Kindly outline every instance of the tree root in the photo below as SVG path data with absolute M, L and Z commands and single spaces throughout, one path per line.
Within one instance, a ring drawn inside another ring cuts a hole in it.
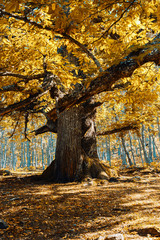
M 87 157 L 86 156 L 82 163 L 81 172 L 76 176 L 74 181 L 80 182 L 87 178 L 94 179 L 109 180 L 114 177 L 111 168 L 108 167 L 99 161 L 99 159 L 95 159 Z M 55 164 L 55 160 L 53 160 L 51 164 L 45 169 L 40 177 L 41 180 L 45 180 L 55 182 L 63 182 L 63 180 L 56 179 Z

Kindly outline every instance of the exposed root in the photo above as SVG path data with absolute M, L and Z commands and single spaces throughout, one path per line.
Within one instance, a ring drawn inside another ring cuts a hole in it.
M 88 178 L 95 179 L 95 178 L 103 180 L 109 180 L 112 176 L 113 178 L 110 168 L 106 166 L 97 159 L 90 158 L 86 156 L 82 163 L 81 171 L 78 176 L 75 177 L 75 181 L 83 181 L 83 180 Z M 56 179 L 55 162 L 55 160 L 53 160 L 51 164 L 45 169 L 40 178 L 49 181 L 57 182 L 61 182 L 64 180 L 59 181 L 59 179 Z
M 41 176 L 41 180 L 42 179 L 50 181 L 55 181 L 54 176 L 55 176 L 54 172 L 55 174 L 55 160 L 53 160 L 49 166 L 44 170 Z

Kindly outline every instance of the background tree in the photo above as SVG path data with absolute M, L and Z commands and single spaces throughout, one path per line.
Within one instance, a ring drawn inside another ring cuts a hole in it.
M 149 88 L 155 91 L 150 102 L 158 100 L 159 82 L 159 68 L 160 60 L 159 37 L 159 8 L 158 1 L 142 1 L 136 0 L 119 2 L 115 0 L 105 1 L 62 1 L 30 1 L 21 0 L 16 3 L 12 1 L 2 1 L 0 10 L 2 30 L 2 49 L 1 53 L 2 64 L 0 73 L 2 77 L 0 85 L 1 101 L 0 114 L 4 121 L 7 116 L 16 122 L 14 132 L 22 119 L 24 123 L 24 134 L 27 139 L 27 131 L 28 124 L 32 117 L 39 118 L 42 114 L 46 117 L 47 123 L 34 132 L 38 134 L 48 131 L 57 133 L 57 143 L 55 160 L 43 174 L 44 177 L 59 181 L 68 181 L 79 180 L 86 176 L 104 178 L 108 178 L 104 167 L 98 160 L 96 141 L 95 116 L 97 107 L 101 105 L 108 97 L 100 96 L 102 92 L 114 92 L 111 97 L 113 100 L 122 88 L 125 101 L 129 102 L 125 110 L 132 113 L 129 124 L 120 120 L 120 130 L 135 128 L 137 117 L 133 120 L 134 115 L 141 106 L 141 101 L 133 103 L 130 96 L 131 89 L 136 94 L 138 88 Z M 147 70 L 150 74 L 144 74 Z M 146 94 L 146 102 L 149 99 Z

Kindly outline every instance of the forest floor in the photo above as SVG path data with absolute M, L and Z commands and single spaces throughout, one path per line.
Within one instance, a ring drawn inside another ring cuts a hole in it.
M 160 239 L 160 172 L 146 170 L 140 171 L 122 171 L 118 182 L 109 182 L 99 181 L 76 183 L 59 184 L 39 182 L 32 182 L 27 178 L 21 174 L 14 174 L 11 176 L 0 176 L 0 219 L 2 219 L 8 224 L 8 228 L 4 229 L 0 229 L 0 239 L 15 240 L 60 240 L 64 239 L 73 240 L 79 239 L 84 240 L 107 239 L 108 234 L 122 234 L 125 240 Z

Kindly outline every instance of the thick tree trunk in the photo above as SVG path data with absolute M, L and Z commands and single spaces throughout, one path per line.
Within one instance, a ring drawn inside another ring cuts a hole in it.
M 82 158 L 81 139 L 81 116 L 80 107 L 74 107 L 61 113 L 58 119 L 57 138 L 56 152 L 55 159 L 55 176 L 56 180 L 61 181 L 74 181 L 76 177 L 76 173 L 79 165 Z
M 80 181 L 84 178 L 88 177 L 92 178 L 109 179 L 109 177 L 105 171 L 105 167 L 99 161 L 97 152 L 96 135 L 96 131 L 94 121 L 96 113 L 94 103 L 91 99 L 85 103 L 78 106 L 66 110 L 59 114 L 58 118 L 57 135 L 57 140 L 55 160 L 51 164 L 43 173 L 42 176 L 46 179 L 52 180 L 58 182 L 65 182 Z

